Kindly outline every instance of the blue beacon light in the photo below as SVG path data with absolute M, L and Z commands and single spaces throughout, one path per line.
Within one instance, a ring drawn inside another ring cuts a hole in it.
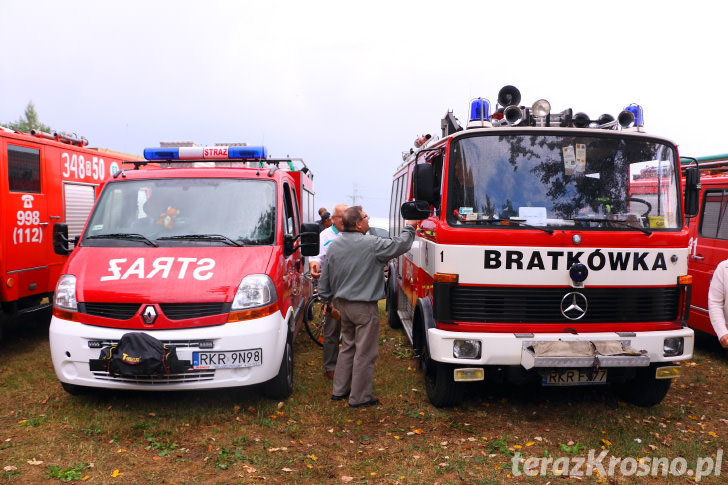
M 630 112 L 634 115 L 635 123 L 634 121 L 634 126 L 640 127 L 644 126 L 644 121 L 643 110 L 641 106 L 637 104 L 633 103 L 623 109 Z
M 489 112 L 489 100 L 482 98 L 478 98 L 471 101 L 471 106 L 470 121 L 488 121 L 490 117 Z

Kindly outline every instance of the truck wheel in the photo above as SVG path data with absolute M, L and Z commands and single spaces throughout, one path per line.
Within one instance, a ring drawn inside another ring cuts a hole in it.
M 660 403 L 666 395 L 671 385 L 672 379 L 655 379 L 655 373 L 656 367 L 654 364 L 647 367 L 638 369 L 635 378 L 631 381 L 620 385 L 617 390 L 619 396 L 624 400 L 638 406 L 647 407 L 653 406 Z
M 392 272 L 393 268 L 390 266 L 389 272 L 390 276 L 387 281 L 387 292 L 386 305 L 388 317 L 388 323 L 391 329 L 398 329 L 402 328 L 402 323 L 397 312 L 398 301 L 396 277 L 396 272 Z
M 77 396 L 84 395 L 88 394 L 90 392 L 90 388 L 84 386 L 80 386 L 62 382 L 61 383 L 62 388 L 69 394 L 73 396 Z
M 272 379 L 264 383 L 264 387 L 263 391 L 265 396 L 272 399 L 280 399 L 289 397 L 293 390 L 293 353 L 290 335 L 286 342 L 284 353 L 278 374 Z
M 459 405 L 463 401 L 464 387 L 462 383 L 456 383 L 453 379 L 453 367 L 447 364 L 443 364 L 430 360 L 426 364 L 426 372 L 425 377 L 427 394 L 430 401 L 435 407 L 446 407 Z

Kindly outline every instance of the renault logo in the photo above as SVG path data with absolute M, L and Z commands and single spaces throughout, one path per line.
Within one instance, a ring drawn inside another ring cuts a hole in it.
M 560 307 L 562 315 L 569 320 L 578 320 L 584 317 L 587 311 L 588 306 L 588 302 L 586 298 L 582 293 L 575 292 L 568 293 L 562 298 Z
M 151 325 L 155 322 L 157 317 L 157 313 L 153 305 L 147 305 L 142 313 L 142 319 L 146 325 Z

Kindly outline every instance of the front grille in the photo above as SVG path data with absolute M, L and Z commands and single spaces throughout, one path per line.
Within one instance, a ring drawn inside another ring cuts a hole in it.
M 159 304 L 160 309 L 165 316 L 171 320 L 179 320 L 197 318 L 228 313 L 232 303 L 216 302 L 214 303 L 167 303 Z M 133 317 L 139 309 L 142 303 L 107 303 L 86 302 L 78 304 L 79 313 L 119 320 L 127 320 Z
M 578 320 L 579 323 L 603 323 L 673 321 L 678 319 L 679 287 L 631 288 L 542 288 L 482 287 L 454 285 L 450 289 L 450 315 L 452 321 L 494 323 L 575 323 L 561 315 L 561 301 L 566 294 L 572 292 L 582 293 L 588 299 L 588 309 L 584 317 Z
M 203 317 L 222 314 L 229 313 L 231 304 L 229 303 L 182 303 L 178 304 L 161 304 L 159 305 L 163 313 L 171 320 L 178 320 Z
M 139 309 L 140 305 L 139 303 L 107 303 L 86 302 L 82 303 L 78 303 L 78 308 L 80 313 L 107 318 L 119 320 L 127 320 L 133 317 Z
M 200 348 L 200 340 L 193 340 L 187 339 L 185 340 L 160 340 L 161 343 L 168 346 L 172 346 L 178 349 L 181 348 Z M 110 347 L 118 345 L 119 341 L 118 339 L 108 339 L 104 340 L 92 340 L 99 348 L 104 347 Z M 209 344 L 210 340 L 205 340 L 205 344 Z M 96 346 L 92 347 L 96 349 Z
M 106 372 L 93 372 L 94 378 L 100 380 L 119 382 L 124 382 L 138 384 L 159 385 L 183 383 L 210 381 L 214 379 L 215 370 L 191 370 L 184 373 L 163 375 L 159 376 L 137 376 L 129 377 L 113 376 Z

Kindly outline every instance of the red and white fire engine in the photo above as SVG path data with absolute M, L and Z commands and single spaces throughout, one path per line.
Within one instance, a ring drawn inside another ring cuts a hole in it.
M 673 142 L 644 133 L 642 107 L 628 105 L 616 118 L 604 114 L 595 120 L 569 109 L 555 114 L 544 98 L 529 107 L 520 105 L 520 92 L 510 85 L 501 90 L 493 114 L 488 99 L 473 99 L 468 125 L 464 129 L 450 111 L 441 122 L 442 137 L 420 136 L 393 177 L 390 234 L 400 233 L 404 218 L 420 220 L 412 250 L 390 264 L 387 304 L 391 327 L 404 326 L 424 371 L 428 397 L 436 407 L 460 403 L 465 382 L 488 380 L 536 380 L 547 386 L 557 386 L 613 383 L 626 399 L 643 406 L 661 402 L 681 368 L 675 363 L 692 358 L 694 334 L 686 324 L 692 278 L 688 275 L 688 233 L 682 218 L 697 211 L 697 172 L 691 171 L 683 204 L 678 153 Z
M 160 168 L 121 171 L 107 181 L 57 285 L 50 331 L 50 350 L 55 371 L 65 390 L 74 394 L 96 387 L 116 389 L 155 390 L 205 389 L 261 384 L 269 397 L 288 397 L 293 387 L 292 342 L 302 317 L 311 282 L 304 278 L 305 256 L 318 254 L 318 230 L 310 215 L 313 208 L 312 174 L 300 159 L 271 159 L 263 146 L 146 148 L 145 159 L 162 164 Z M 123 341 L 131 335 L 150 337 L 164 347 L 162 365 L 152 371 L 145 365 L 146 354 L 123 349 Z M 55 225 L 58 243 L 64 239 L 65 226 Z M 180 365 L 175 366 L 166 360 L 172 348 Z
M 58 133 L 50 134 L 35 130 L 28 134 L 0 127 L 0 257 L 0 298 L 2 305 L 0 313 L 0 338 L 3 324 L 29 312 L 49 308 L 54 287 L 66 258 L 53 252 L 51 226 L 58 221 L 66 223 L 72 236 L 79 235 L 101 186 L 108 175 L 122 168 L 122 160 L 129 159 L 128 155 L 101 149 L 85 147 L 88 141 Z
M 722 261 L 728 259 L 728 191 L 728 154 L 693 158 L 683 157 L 683 168 L 698 166 L 700 173 L 700 204 L 697 217 L 688 220 L 690 241 L 688 270 L 693 279 L 693 287 L 689 320 L 689 326 L 715 336 L 715 331 L 711 323 L 708 311 L 708 293 L 712 277 L 716 267 Z

